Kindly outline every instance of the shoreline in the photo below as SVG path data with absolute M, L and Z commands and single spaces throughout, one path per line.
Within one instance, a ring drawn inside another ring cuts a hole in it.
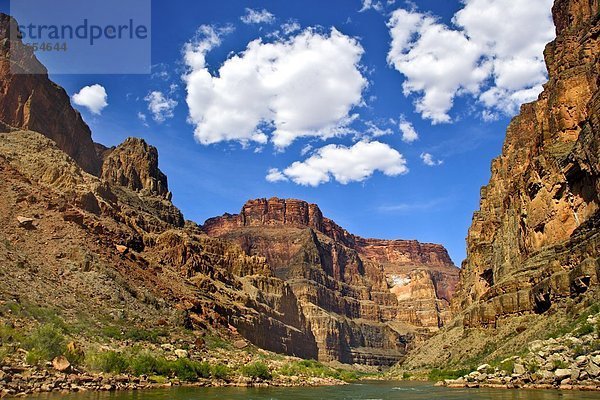
M 332 378 L 289 376 L 278 376 L 270 380 L 251 379 L 242 375 L 229 380 L 210 379 L 200 378 L 194 382 L 182 381 L 176 378 L 166 379 L 162 377 L 143 376 L 139 377 L 125 374 L 115 375 L 100 373 L 64 373 L 42 369 L 17 367 L 3 367 L 0 371 L 0 399 L 30 396 L 47 393 L 65 394 L 82 392 L 125 391 L 163 389 L 174 387 L 307 387 L 348 385 L 346 382 Z
M 460 382 L 456 380 L 444 380 L 436 383 L 435 386 L 446 387 L 452 389 L 457 389 L 461 388 L 472 389 L 482 388 L 501 389 L 516 390 L 520 389 L 537 390 L 586 391 L 600 391 L 600 385 L 561 384 L 557 385 L 548 383 L 490 383 L 481 382 L 479 383 L 467 382 Z

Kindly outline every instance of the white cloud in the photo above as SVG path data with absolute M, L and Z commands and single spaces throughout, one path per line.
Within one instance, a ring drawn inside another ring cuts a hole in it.
M 362 0 L 362 8 L 358 11 L 360 12 L 364 12 L 370 9 L 373 9 L 380 12 L 384 9 L 383 4 L 379 1 L 373 2 L 373 0 Z
M 281 172 L 276 168 L 270 168 L 267 175 L 266 180 L 273 183 L 278 182 L 284 181 L 288 181 L 288 178 Z
M 377 137 L 394 134 L 393 133 L 392 129 L 388 128 L 383 129 L 371 121 L 366 121 L 365 124 L 367 126 L 366 133 L 370 135 L 372 137 Z
M 141 121 L 144 126 L 148 126 L 147 121 L 147 117 L 144 113 L 140 112 L 138 112 L 137 115 L 138 119 Z
M 249 8 L 245 8 L 246 14 L 240 17 L 241 21 L 246 24 L 260 24 L 264 23 L 269 24 L 275 22 L 275 16 L 266 9 L 258 10 L 253 9 Z
M 412 124 L 403 117 L 405 116 L 401 116 L 399 123 L 399 128 L 402 134 L 402 140 L 407 143 L 411 143 L 419 139 L 419 136 Z
M 300 24 L 297 21 L 291 20 L 281 25 L 281 28 L 284 33 L 284 34 L 288 35 L 295 32 L 300 30 L 301 28 Z
M 375 141 L 371 142 L 361 141 L 350 147 L 331 144 L 319 149 L 311 156 L 302 162 L 298 161 L 283 170 L 271 169 L 267 178 L 276 179 L 287 178 L 297 184 L 315 187 L 323 183 L 329 182 L 332 177 L 338 182 L 342 184 L 364 180 L 370 177 L 375 171 L 379 171 L 388 176 L 397 176 L 408 172 L 405 159 L 398 151 L 383 143 Z
M 309 153 L 313 148 L 314 147 L 310 144 L 306 144 L 301 150 L 301 156 L 303 156 Z
M 244 52 L 229 57 L 214 75 L 208 69 L 205 58 L 208 51 L 220 44 L 221 33 L 209 26 L 202 26 L 200 30 L 200 37 L 184 46 L 184 56 L 188 71 L 184 78 L 186 84 L 189 121 L 195 125 L 195 138 L 204 145 L 230 140 L 246 143 L 250 141 L 266 142 L 267 134 L 278 149 L 283 149 L 299 137 L 314 136 L 325 139 L 349 133 L 347 127 L 358 115 L 350 113 L 353 108 L 362 104 L 362 93 L 367 84 L 366 78 L 362 75 L 359 62 L 364 50 L 357 41 L 333 29 L 327 34 L 319 33 L 312 29 L 307 29 L 293 37 L 265 43 L 258 39 L 250 42 Z
M 75 93 L 72 97 L 73 102 L 77 105 L 85 107 L 93 114 L 100 114 L 103 109 L 108 105 L 107 100 L 107 95 L 106 91 L 104 87 L 98 84 L 83 87 L 78 93 Z
M 435 160 L 432 154 L 426 152 L 422 153 L 421 153 L 420 157 L 425 165 L 433 167 L 434 166 L 438 166 L 443 164 L 443 160 Z
M 387 62 L 404 75 L 403 91 L 405 95 L 416 94 L 416 110 L 425 118 L 435 123 L 451 122 L 450 111 L 457 96 L 470 94 L 486 108 L 514 115 L 521 103 L 534 100 L 542 89 L 541 85 L 546 81 L 546 71 L 543 56 L 544 45 L 554 37 L 554 28 L 550 13 L 553 0 L 533 0 L 526 2 L 516 2 L 512 0 L 464 0 L 464 7 L 453 16 L 453 28 L 440 22 L 433 16 L 418 12 L 399 9 L 394 12 L 388 23 L 392 40 Z
M 152 116 L 155 121 L 160 123 L 174 116 L 174 110 L 178 103 L 176 100 L 169 98 L 159 91 L 152 91 L 144 98 L 148 103 L 148 109 L 152 114 Z

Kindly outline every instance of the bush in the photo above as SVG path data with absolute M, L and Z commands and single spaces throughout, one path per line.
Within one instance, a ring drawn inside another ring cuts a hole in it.
M 351 382 L 355 381 L 359 379 L 359 377 L 358 372 L 339 369 L 340 370 L 337 370 L 335 375 L 331 376 L 334 378 L 342 380 L 346 382 Z
M 141 375 L 168 375 L 170 372 L 170 367 L 168 361 L 161 357 L 157 357 L 148 352 L 143 352 L 133 357 L 130 362 L 130 369 L 133 374 L 138 376 Z
M 51 324 L 41 325 L 37 330 L 32 332 L 30 336 L 26 340 L 26 347 L 30 349 L 27 358 L 27 363 L 36 364 L 42 361 L 49 361 L 56 357 L 64 354 L 66 349 L 65 340 L 61 330 Z
M 10 326 L 6 325 L 2 326 L 0 326 L 0 345 L 12 343 L 20 341 L 22 339 L 19 334 L 15 329 Z
M 255 362 L 247 365 L 242 368 L 242 373 L 246 376 L 255 379 L 269 380 L 272 379 L 272 375 L 268 367 L 265 363 L 258 361 L 260 362 Z
M 114 351 L 106 351 L 91 355 L 88 359 L 88 363 L 92 369 L 93 369 L 108 373 L 122 373 L 128 370 L 129 366 L 129 363 L 126 357 L 122 354 L 118 352 Z
M 402 376 L 402 379 L 406 380 L 411 378 L 412 375 L 410 373 L 406 372 L 404 372 Z
M 211 376 L 215 379 L 227 380 L 229 377 L 231 373 L 231 371 L 229 367 L 223 364 L 216 364 L 211 367 Z
M 433 368 L 429 373 L 427 378 L 431 381 L 439 381 L 447 379 L 456 379 L 465 375 L 471 372 L 471 369 L 448 370 L 444 369 L 440 370 L 441 369 Z
M 573 332 L 574 336 L 579 337 L 589 334 L 594 332 L 594 328 L 591 324 L 587 323 L 585 323 Z
M 512 374 L 514 370 L 514 364 L 515 364 L 513 359 L 509 359 L 500 363 L 498 366 L 499 369 L 504 371 L 508 373 L 508 374 Z
M 110 338 L 117 339 L 122 337 L 122 333 L 120 328 L 110 325 L 108 325 L 101 328 L 102 335 Z
M 186 358 L 182 358 L 174 361 L 172 368 L 173 372 L 178 378 L 182 380 L 191 382 L 196 381 L 198 377 L 203 378 L 209 378 L 211 374 L 210 365 L 206 362 L 197 363 L 190 360 Z
M 134 341 L 146 341 L 154 343 L 158 343 L 161 336 L 166 336 L 165 332 L 161 330 L 149 330 L 137 328 L 132 328 L 134 329 L 129 330 L 124 333 L 124 338 Z
M 67 348 L 64 354 L 65 358 L 67 358 L 67 359 L 71 365 L 78 366 L 82 364 L 85 360 L 85 355 L 83 351 L 77 348 L 75 348 L 71 350 Z

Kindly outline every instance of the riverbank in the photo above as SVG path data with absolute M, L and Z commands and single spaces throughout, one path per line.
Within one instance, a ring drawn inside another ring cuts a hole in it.
M 4 366 L 0 372 L 0 398 L 11 397 L 19 397 L 43 393 L 59 393 L 63 394 L 81 392 L 96 391 L 145 390 L 176 387 L 232 387 L 308 387 L 332 385 L 343 385 L 348 384 L 341 380 L 333 378 L 289 376 L 276 376 L 269 380 L 255 379 L 248 377 L 241 376 L 226 380 L 220 379 L 208 379 L 200 378 L 195 382 L 185 382 L 175 378 L 167 378 L 152 376 L 134 376 L 126 374 L 119 375 L 84 373 L 63 373 L 46 369 L 15 367 Z
M 574 389 L 600 391 L 600 317 L 595 315 L 587 317 L 574 331 L 562 336 L 531 342 L 523 354 L 503 359 L 494 366 L 487 364 L 480 365 L 475 370 L 455 379 L 444 379 L 437 384 L 448 387 L 459 387 L 524 388 L 545 389 L 552 388 L 564 390 Z

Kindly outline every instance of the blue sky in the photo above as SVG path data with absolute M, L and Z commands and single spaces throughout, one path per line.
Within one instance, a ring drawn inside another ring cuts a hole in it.
M 543 44 L 552 39 L 550 0 L 537 0 L 521 4 L 510 0 L 388 1 L 231 1 L 220 2 L 175 0 L 170 2 L 152 1 L 152 75 L 62 75 L 50 73 L 52 79 L 65 88 L 84 117 L 92 129 L 94 141 L 115 146 L 129 136 L 142 137 L 159 149 L 161 169 L 167 174 L 174 202 L 189 219 L 199 222 L 225 212 L 238 212 L 246 199 L 273 196 L 298 198 L 319 204 L 324 214 L 351 232 L 366 237 L 413 239 L 444 244 L 458 265 L 465 256 L 465 239 L 473 212 L 478 208 L 479 190 L 489 180 L 491 160 L 500 154 L 506 126 L 521 102 L 534 100 L 545 78 L 542 56 Z

